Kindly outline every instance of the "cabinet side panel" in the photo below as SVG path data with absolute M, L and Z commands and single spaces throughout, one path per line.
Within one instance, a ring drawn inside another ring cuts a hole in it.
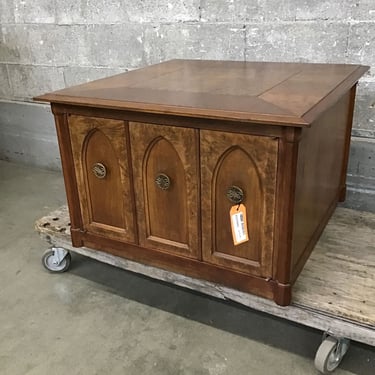
M 349 91 L 331 108 L 312 124 L 311 128 L 303 129 L 299 147 L 296 182 L 295 203 L 292 251 L 292 281 L 297 277 L 335 208 L 339 199 L 342 189 L 342 172 L 347 161 L 345 154 L 347 128 L 351 123 L 349 116 L 351 95 Z

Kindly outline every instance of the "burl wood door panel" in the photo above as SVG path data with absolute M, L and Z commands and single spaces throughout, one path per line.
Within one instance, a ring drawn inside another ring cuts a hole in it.
M 272 276 L 272 263 L 274 228 L 274 216 L 278 142 L 276 138 L 201 130 L 200 134 L 201 158 L 202 226 L 202 252 L 204 261 L 212 263 L 254 275 L 268 277 Z M 227 190 L 232 186 L 240 187 L 244 193 L 243 203 L 246 207 L 249 241 L 235 246 L 232 237 L 229 211 L 234 204 L 227 197 Z
M 134 208 L 132 196 L 129 169 L 129 161 L 127 153 L 126 130 L 124 121 L 70 115 L 68 119 L 72 149 L 75 166 L 84 229 L 91 233 L 100 235 L 119 240 L 134 243 L 136 239 L 134 233 Z M 93 172 L 96 166 L 96 176 Z
M 147 248 L 152 248 L 189 257 L 197 258 L 199 253 L 198 208 L 198 184 L 197 180 L 198 172 L 198 130 L 184 128 L 138 123 L 130 123 L 130 133 L 135 192 L 140 244 Z

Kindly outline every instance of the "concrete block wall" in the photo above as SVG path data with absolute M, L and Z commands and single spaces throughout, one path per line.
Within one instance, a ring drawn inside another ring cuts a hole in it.
M 374 160 L 375 146 L 375 0 L 211 0 L 66 0 L 62 1 L 40 0 L 0 0 L 0 158 L 35 164 L 54 169 L 59 168 L 59 158 L 52 120 L 48 107 L 30 102 L 35 95 L 173 58 L 252 60 L 259 61 L 289 61 L 359 63 L 372 66 L 371 71 L 360 81 L 356 106 L 348 181 L 350 187 L 349 204 L 358 208 L 375 210 L 375 164 Z

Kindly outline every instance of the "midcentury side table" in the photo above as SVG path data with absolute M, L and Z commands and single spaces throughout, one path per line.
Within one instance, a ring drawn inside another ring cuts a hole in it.
M 292 287 L 338 202 L 345 199 L 345 186 L 356 83 L 369 67 L 353 65 L 173 60 L 167 62 L 40 96 L 35 100 L 51 102 L 56 123 L 70 215 L 72 244 L 76 247 L 84 246 L 171 271 L 225 285 L 271 299 L 282 305 L 290 304 Z

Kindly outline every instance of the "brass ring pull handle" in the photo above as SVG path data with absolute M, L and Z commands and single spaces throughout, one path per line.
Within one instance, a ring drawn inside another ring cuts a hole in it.
M 107 174 L 107 170 L 104 164 L 100 163 L 95 163 L 92 167 L 92 171 L 95 176 L 96 177 L 100 179 L 104 179 L 105 178 Z
M 233 185 L 227 189 L 227 191 L 226 195 L 229 200 L 230 201 L 235 204 L 239 204 L 243 201 L 244 197 L 244 193 L 242 189 L 240 187 Z
M 157 175 L 155 179 L 155 182 L 158 188 L 159 188 L 162 190 L 166 190 L 170 187 L 171 183 L 170 177 L 163 173 L 161 173 Z

